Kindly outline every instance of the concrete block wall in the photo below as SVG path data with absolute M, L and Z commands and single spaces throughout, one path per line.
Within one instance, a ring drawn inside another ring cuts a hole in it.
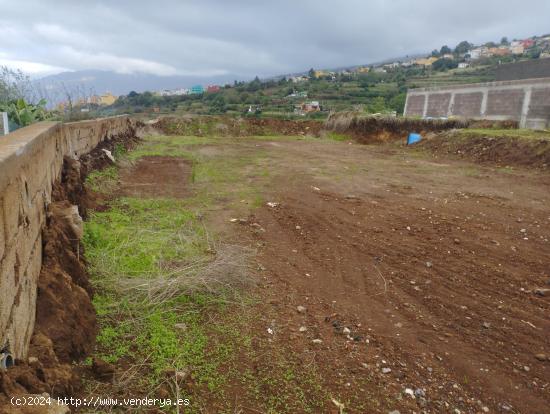
M 495 82 L 455 86 L 412 89 L 408 91 L 404 114 L 406 116 L 435 117 L 458 117 L 476 119 L 503 120 L 514 120 L 519 122 L 521 128 L 545 129 L 550 127 L 550 78 L 543 78 L 513 81 Z
M 6 136 L 0 137 L 0 348 L 9 343 L 10 350 L 16 358 L 25 358 L 34 327 L 38 277 L 40 272 L 42 260 L 42 230 L 45 223 L 47 206 L 51 201 L 52 185 L 60 177 L 64 155 L 78 157 L 92 150 L 103 140 L 111 136 L 127 132 L 133 125 L 129 117 L 115 117 L 96 120 L 63 124 L 56 122 L 42 122 L 16 131 Z
M 524 79 L 546 78 L 550 78 L 550 58 L 545 58 L 541 59 L 527 60 L 526 61 L 504 64 L 497 66 L 495 73 L 496 81 L 506 81 Z

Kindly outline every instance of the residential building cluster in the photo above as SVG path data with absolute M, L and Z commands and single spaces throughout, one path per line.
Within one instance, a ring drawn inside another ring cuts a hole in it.
M 65 101 L 61 102 L 57 105 L 56 109 L 61 112 L 65 112 L 66 110 L 70 110 L 71 105 L 76 108 L 80 108 L 82 112 L 87 112 L 89 109 L 89 105 L 105 106 L 109 106 L 115 103 L 118 97 L 114 95 L 110 92 L 107 92 L 101 95 L 93 95 L 86 98 L 82 97 L 77 99 L 72 102 Z
M 190 88 L 181 88 L 172 90 L 164 89 L 166 90 L 157 91 L 155 95 L 162 96 L 176 96 L 193 95 L 207 93 L 213 93 L 221 91 L 221 86 L 217 85 L 209 85 L 205 87 L 201 85 L 195 85 Z
M 540 58 L 545 58 L 550 57 L 550 35 L 548 36 L 538 37 L 521 40 L 516 40 L 504 45 L 496 45 L 492 47 L 486 46 L 472 46 L 471 49 L 459 54 L 447 53 L 441 55 L 417 58 L 404 61 L 397 61 L 371 66 L 361 66 L 351 69 L 346 69 L 336 72 L 314 71 L 314 76 L 317 78 L 335 75 L 361 74 L 370 72 L 379 73 L 385 73 L 389 70 L 401 67 L 408 67 L 417 66 L 430 67 L 438 60 L 443 59 L 458 60 L 458 69 L 464 69 L 469 67 L 472 62 L 485 58 L 489 58 L 495 56 L 519 56 L 523 55 L 536 46 L 541 50 Z M 310 76 L 302 75 L 288 78 L 292 81 L 296 83 L 308 80 Z
M 401 66 L 403 67 L 418 66 L 428 67 L 433 65 L 437 60 L 442 59 L 459 60 L 458 69 L 464 69 L 470 66 L 471 62 L 479 60 L 483 58 L 489 58 L 495 56 L 520 56 L 524 54 L 531 48 L 538 45 L 542 51 L 540 58 L 550 57 L 550 36 L 540 38 L 520 40 L 515 40 L 505 45 L 501 45 L 490 47 L 486 45 L 474 47 L 464 53 L 456 54 L 448 53 L 438 56 L 433 56 L 414 59 L 403 62 L 395 62 L 379 66 L 373 69 L 376 70 L 389 69 Z
M 496 56 L 523 55 L 526 51 L 534 46 L 539 46 L 545 50 L 550 51 L 550 36 L 537 39 L 513 40 L 510 44 L 492 47 L 484 46 L 476 47 L 469 51 L 469 56 L 471 60 L 476 60 L 489 57 Z
M 318 112 L 322 110 L 320 103 L 317 101 L 308 101 L 310 102 L 305 102 L 298 104 L 297 103 L 294 107 L 294 113 L 298 114 L 299 115 L 305 115 L 309 113 L 316 112 Z

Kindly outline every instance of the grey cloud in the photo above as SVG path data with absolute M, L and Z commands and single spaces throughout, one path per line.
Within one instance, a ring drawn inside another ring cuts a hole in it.
M 301 0 L 264 1 L 260 0 L 214 0 L 192 1 L 162 0 L 154 2 L 133 0 L 83 2 L 75 1 L 0 0 L 0 62 L 31 62 L 56 71 L 64 68 L 72 70 L 91 69 L 113 70 L 122 73 L 142 72 L 163 75 L 186 74 L 209 76 L 230 73 L 246 76 L 265 76 L 306 70 L 310 67 L 325 68 L 372 62 L 403 55 L 429 51 L 444 44 L 454 45 L 463 39 L 475 42 L 498 40 L 503 36 L 520 38 L 549 31 L 550 3 L 546 0 L 478 1 L 472 0 L 454 1 L 416 0 L 372 1 L 349 0 L 344 2 Z

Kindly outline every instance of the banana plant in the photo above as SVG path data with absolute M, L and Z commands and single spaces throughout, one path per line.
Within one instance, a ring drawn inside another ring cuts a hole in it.
M 36 122 L 44 120 L 48 118 L 48 112 L 45 107 L 46 103 L 44 99 L 40 100 L 37 104 L 33 104 L 27 103 L 24 99 L 20 98 L 15 101 L 12 101 L 6 104 L 0 105 L 0 111 L 4 111 L 8 113 L 8 117 L 20 127 L 24 127 Z

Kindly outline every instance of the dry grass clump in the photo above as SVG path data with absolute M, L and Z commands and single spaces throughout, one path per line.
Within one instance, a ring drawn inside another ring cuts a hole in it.
M 218 293 L 222 291 L 227 292 L 240 289 L 253 284 L 253 279 L 251 275 L 250 260 L 254 253 L 249 249 L 241 246 L 230 244 L 221 244 L 210 251 L 214 251 L 213 255 L 199 258 L 192 262 L 183 264 L 176 263 L 156 277 L 147 279 L 131 277 L 117 281 L 118 288 L 124 291 L 134 291 L 142 298 L 153 304 L 161 303 L 185 294 L 187 295 L 199 292 Z

